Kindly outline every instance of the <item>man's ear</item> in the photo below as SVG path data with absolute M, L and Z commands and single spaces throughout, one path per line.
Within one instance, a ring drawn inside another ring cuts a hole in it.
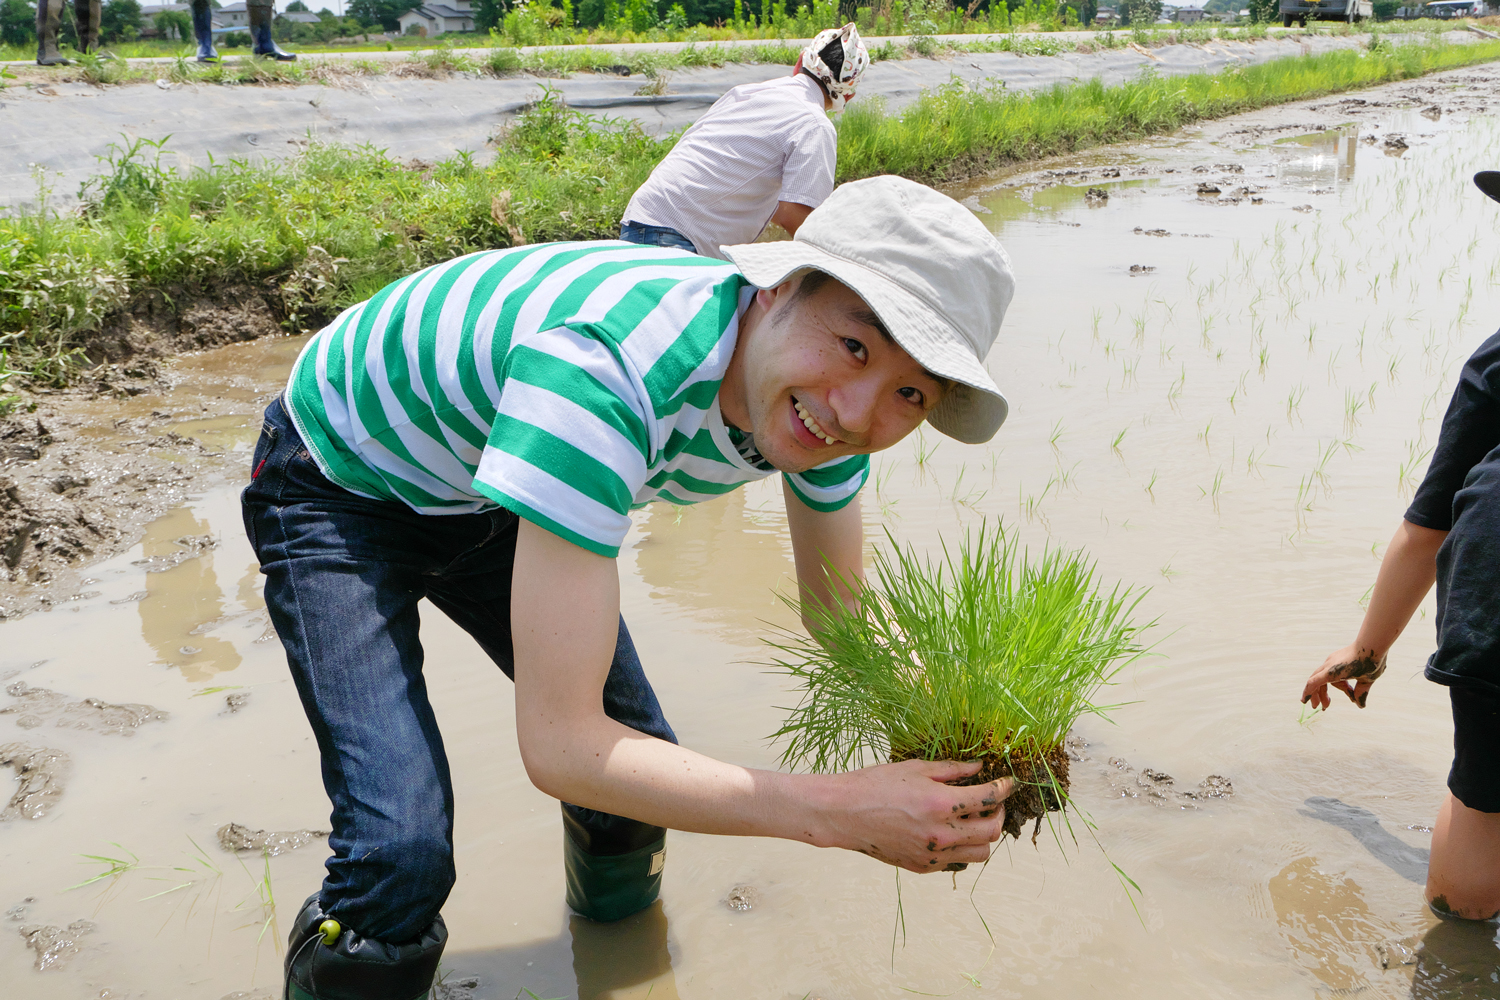
M 798 283 L 798 278 L 790 278 L 774 288 L 757 289 L 756 298 L 762 309 L 768 311 L 779 301 L 792 293 Z

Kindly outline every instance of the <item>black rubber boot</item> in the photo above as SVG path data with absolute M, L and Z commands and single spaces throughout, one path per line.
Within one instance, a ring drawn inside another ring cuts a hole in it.
M 192 7 L 193 26 L 198 48 L 196 60 L 203 63 L 218 62 L 220 58 L 213 43 L 211 10 L 209 0 L 193 0 Z
M 429 996 L 447 938 L 446 927 L 440 915 L 417 939 L 397 946 L 364 937 L 321 912 L 316 893 L 305 901 L 289 934 L 283 1000 L 425 1000 Z
M 665 859 L 665 828 L 564 804 L 566 902 L 578 914 L 600 922 L 618 921 L 645 908 L 658 899 Z
M 37 64 L 45 66 L 58 65 L 70 65 L 71 61 L 62 56 L 58 48 L 58 37 L 64 0 L 38 0 L 36 15 L 36 32 L 38 40 Z
M 274 16 L 274 7 L 271 2 L 261 3 L 250 2 L 247 7 L 253 44 L 252 54 L 259 57 L 268 57 L 280 61 L 293 61 L 297 59 L 296 54 L 288 53 L 280 49 L 272 37 L 272 23 Z

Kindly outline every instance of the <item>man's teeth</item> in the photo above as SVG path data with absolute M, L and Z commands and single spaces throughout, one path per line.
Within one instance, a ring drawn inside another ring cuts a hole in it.
M 820 426 L 799 401 L 793 401 L 797 414 L 810 432 L 816 437 L 831 445 L 837 443 L 837 439 L 825 433 Z

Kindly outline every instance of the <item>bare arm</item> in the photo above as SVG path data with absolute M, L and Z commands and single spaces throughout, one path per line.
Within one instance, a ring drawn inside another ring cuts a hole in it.
M 726 764 L 627 728 L 604 715 L 601 694 L 618 635 L 619 589 L 614 560 L 593 554 L 523 519 L 516 548 L 512 610 L 518 740 L 528 775 L 540 790 L 565 801 L 675 829 L 712 834 L 780 837 L 812 844 L 856 850 L 915 872 L 936 871 L 951 862 L 983 861 L 1000 833 L 1010 781 L 956 789 L 941 782 L 976 773 L 977 763 L 901 762 L 838 775 L 791 775 Z
M 1403 520 L 1394 535 L 1383 558 L 1367 610 L 1354 642 L 1330 654 L 1305 684 L 1301 702 L 1312 704 L 1314 708 L 1327 709 L 1330 704 L 1328 689 L 1330 685 L 1342 691 L 1361 708 L 1365 707 L 1370 687 L 1384 672 L 1388 652 L 1435 581 L 1435 557 L 1448 532 L 1419 526 Z
M 779 201 L 776 209 L 772 216 L 771 221 L 782 227 L 790 235 L 795 236 L 797 230 L 813 209 L 808 206 L 793 202 Z
M 854 599 L 844 581 L 863 584 L 863 527 L 858 496 L 842 509 L 832 512 L 818 512 L 804 504 L 783 479 L 783 491 L 800 591 L 802 600 L 828 607 L 853 607 Z M 815 628 L 805 614 L 802 623 L 811 632 Z

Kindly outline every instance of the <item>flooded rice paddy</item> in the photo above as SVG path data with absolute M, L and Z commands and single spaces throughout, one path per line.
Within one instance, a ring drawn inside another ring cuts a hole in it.
M 1500 212 L 1467 184 L 1472 171 L 1500 165 L 1500 124 L 1452 107 L 1476 86 L 1468 74 L 1361 95 L 1385 103 L 1300 105 L 957 190 L 1000 235 L 1015 261 L 1019 292 L 991 364 L 1013 410 L 993 444 L 967 448 L 928 432 L 879 458 L 863 502 L 868 529 L 929 550 L 985 519 L 1004 519 L 1031 544 L 1087 547 L 1105 577 L 1152 588 L 1141 609 L 1159 620 L 1157 656 L 1125 673 L 1112 723 L 1087 718 L 1077 729 L 1072 791 L 1097 826 L 1098 843 L 1010 842 L 984 870 L 899 880 L 894 871 L 861 856 L 781 842 L 672 834 L 662 903 L 616 926 L 589 925 L 565 912 L 558 807 L 528 784 L 515 745 L 510 685 L 468 639 L 436 613 L 426 614 L 427 676 L 457 785 L 458 884 L 449 903 L 444 996 L 624 998 L 874 998 L 912 996 L 1493 997 L 1499 955 L 1490 932 L 1436 925 L 1421 903 L 1420 870 L 1452 750 L 1446 693 L 1420 676 L 1433 639 L 1430 602 L 1402 639 L 1363 713 L 1345 703 L 1309 718 L 1297 703 L 1306 674 L 1355 630 L 1379 557 L 1424 469 L 1458 367 L 1500 320 Z M 232 485 L 205 490 L 156 523 L 135 551 L 94 568 L 79 598 L 0 627 L 0 757 L 43 748 L 25 802 L 45 815 L 0 823 L 0 981 L 8 998 L 279 996 L 280 944 L 293 911 L 321 878 L 322 841 L 252 836 L 327 829 L 315 751 L 264 612 Z M 671 721 L 685 744 L 736 763 L 775 766 L 768 740 L 794 695 L 766 668 L 768 624 L 792 624 L 777 598 L 793 574 L 778 489 L 763 485 L 693 509 L 654 506 L 640 515 L 620 560 L 625 614 Z M 174 429 L 249 457 L 255 397 L 274 390 L 301 342 L 283 338 L 182 359 L 184 383 L 239 385 L 243 414 Z M 1132 901 L 1110 863 L 1141 886 Z

